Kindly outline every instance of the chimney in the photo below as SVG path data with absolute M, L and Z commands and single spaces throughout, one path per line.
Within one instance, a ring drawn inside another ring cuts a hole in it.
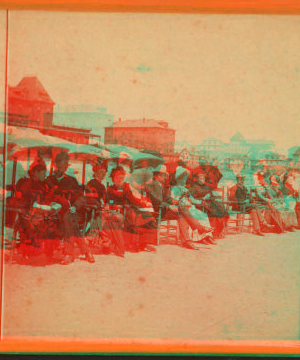
M 119 118 L 119 124 L 121 122 L 121 118 Z
M 145 124 L 145 118 L 143 118 L 143 124 Z

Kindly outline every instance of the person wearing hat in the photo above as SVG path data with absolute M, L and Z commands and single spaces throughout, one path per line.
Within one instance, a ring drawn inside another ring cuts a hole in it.
M 124 225 L 128 240 L 126 245 L 130 251 L 147 251 L 154 252 L 156 251 L 154 247 L 148 244 L 147 234 L 151 236 L 157 228 L 157 224 L 153 206 L 146 185 L 153 175 L 153 168 L 149 166 L 147 159 L 139 159 L 134 162 L 132 176 L 130 182 L 125 182 L 123 187 L 124 201 L 127 206 L 125 214 Z
M 232 206 L 232 210 L 239 211 L 243 214 L 250 214 L 252 220 L 253 226 L 253 234 L 260 236 L 264 236 L 262 231 L 267 225 L 264 218 L 262 210 L 255 206 L 250 200 L 249 194 L 247 189 L 244 185 L 244 179 L 246 178 L 240 175 L 237 175 L 236 178 L 237 183 L 234 187 L 229 190 L 231 201 Z
M 190 191 L 193 197 L 198 200 L 202 200 L 201 204 L 195 206 L 199 209 L 202 209 L 208 216 L 211 224 L 214 230 L 214 237 L 216 238 L 221 237 L 224 230 L 229 217 L 229 215 L 224 206 L 224 205 L 216 200 L 212 192 L 211 188 L 206 182 L 206 173 L 201 167 L 197 167 L 194 172 L 194 182 L 190 189 Z
M 131 166 L 133 162 L 133 160 L 132 156 L 127 153 L 123 151 L 119 153 L 118 165 L 120 166 L 124 169 L 125 173 L 125 177 L 124 181 L 126 181 L 130 179 L 131 175 Z
M 84 193 L 76 178 L 66 174 L 66 171 L 69 166 L 69 162 L 70 158 L 67 152 L 62 152 L 57 154 L 54 161 L 55 165 L 55 172 L 46 179 L 46 184 L 50 192 L 54 195 L 61 196 L 68 200 L 69 204 L 69 209 L 64 216 L 64 224 L 66 233 L 68 234 L 67 239 L 68 245 L 66 248 L 66 255 L 63 263 L 66 265 L 74 261 L 74 246 L 76 242 L 80 248 L 82 254 L 85 254 L 85 259 L 91 263 L 95 262 L 93 255 L 89 252 L 89 248 L 84 237 L 81 233 L 79 228 L 77 216 L 81 216 L 80 212 L 82 211 L 83 197 Z
M 284 233 L 284 225 L 282 217 L 279 210 L 276 208 L 276 204 L 275 198 L 273 195 L 274 191 L 271 189 L 270 184 L 271 184 L 270 177 L 267 176 L 267 172 L 268 168 L 261 163 L 258 163 L 256 167 L 255 171 L 253 175 L 254 184 L 255 184 L 256 195 L 253 199 L 254 203 L 258 208 L 262 208 L 264 211 L 264 217 L 267 224 L 264 224 L 263 232 L 269 232 Z M 269 225 L 274 225 L 274 227 L 267 226 Z
M 99 205 L 103 206 L 105 204 L 106 200 L 106 188 L 104 184 L 102 183 L 106 180 L 105 179 L 107 172 L 108 167 L 107 162 L 99 158 L 97 158 L 97 159 L 93 166 L 93 178 L 87 183 L 86 188 L 86 192 L 93 193 L 95 194 L 95 197 L 99 204 Z
M 61 228 L 64 213 L 68 210 L 68 205 L 66 200 L 58 196 L 54 196 L 48 192 L 45 182 L 46 174 L 46 165 L 41 161 L 34 161 L 30 166 L 30 168 L 28 172 L 29 176 L 27 179 L 20 179 L 16 186 L 17 193 L 15 198 L 18 200 L 20 213 L 20 225 L 24 232 L 26 237 L 26 241 L 31 241 L 31 245 L 35 247 L 41 247 L 39 240 L 52 240 L 58 237 L 64 237 L 65 235 Z M 52 214 L 56 213 L 56 216 L 46 216 L 51 213 Z M 48 256 L 53 254 L 47 253 Z M 48 246 L 47 248 L 53 248 Z
M 176 181 L 176 185 L 172 187 L 171 192 L 171 196 L 173 200 L 173 203 L 179 207 L 179 213 L 187 222 L 193 231 L 197 230 L 200 238 L 199 242 L 203 244 L 214 244 L 212 237 L 212 229 L 210 225 L 209 220 L 206 214 L 200 210 L 195 207 L 195 204 L 199 205 L 201 202 L 194 198 L 186 187 L 187 180 L 190 174 L 190 172 L 185 168 L 181 167 L 177 167 L 175 177 Z M 185 237 L 183 240 L 183 246 L 193 249 L 197 249 L 191 239 L 184 233 Z
M 159 165 L 155 170 L 153 174 L 153 178 L 146 184 L 146 187 L 150 196 L 155 210 L 158 215 L 160 206 L 162 208 L 163 212 L 162 216 L 164 216 L 169 207 L 172 212 L 176 207 L 172 208 L 172 200 L 170 197 L 167 184 L 168 180 L 168 174 L 167 169 L 165 165 Z

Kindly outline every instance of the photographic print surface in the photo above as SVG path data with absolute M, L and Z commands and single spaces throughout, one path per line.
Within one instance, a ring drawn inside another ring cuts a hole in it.
M 3 278 L 2 337 L 45 337 L 63 339 L 222 340 L 299 340 L 300 172 L 300 101 L 300 16 L 43 12 L 31 11 L 10 11 L 8 19 L 7 97 L 1 87 L 3 111 L 2 133 L 7 132 L 3 144 L 2 179 L 4 271 Z M 5 84 L 6 15 L 3 11 L 0 15 L 0 78 Z

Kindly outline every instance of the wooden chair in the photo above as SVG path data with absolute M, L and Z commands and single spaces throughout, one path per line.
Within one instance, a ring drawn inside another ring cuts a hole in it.
M 227 227 L 226 232 L 228 233 L 229 228 L 230 229 L 234 229 L 235 233 L 239 235 L 243 233 L 246 228 L 250 230 L 252 229 L 252 220 L 250 214 L 245 213 L 245 206 L 244 206 L 239 210 L 232 210 L 232 207 L 238 203 L 235 201 L 227 200 L 225 204 L 226 204 L 226 209 L 229 214 L 229 219 L 227 223 Z M 231 199 L 229 193 L 230 189 L 227 189 L 227 199 Z
M 174 218 L 169 218 L 163 219 L 162 216 L 162 207 L 160 207 L 159 210 L 158 219 L 157 240 L 157 245 L 161 244 L 159 243 L 166 238 L 167 242 L 173 239 L 176 245 L 180 242 L 180 235 L 178 219 L 177 218 L 175 214 Z

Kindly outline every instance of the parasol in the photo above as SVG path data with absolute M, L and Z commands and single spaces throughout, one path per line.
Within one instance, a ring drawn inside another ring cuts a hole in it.
M 203 170 L 206 174 L 206 181 L 211 187 L 215 188 L 217 187 L 219 182 L 223 176 L 217 166 L 209 165 L 200 165 L 199 168 Z

